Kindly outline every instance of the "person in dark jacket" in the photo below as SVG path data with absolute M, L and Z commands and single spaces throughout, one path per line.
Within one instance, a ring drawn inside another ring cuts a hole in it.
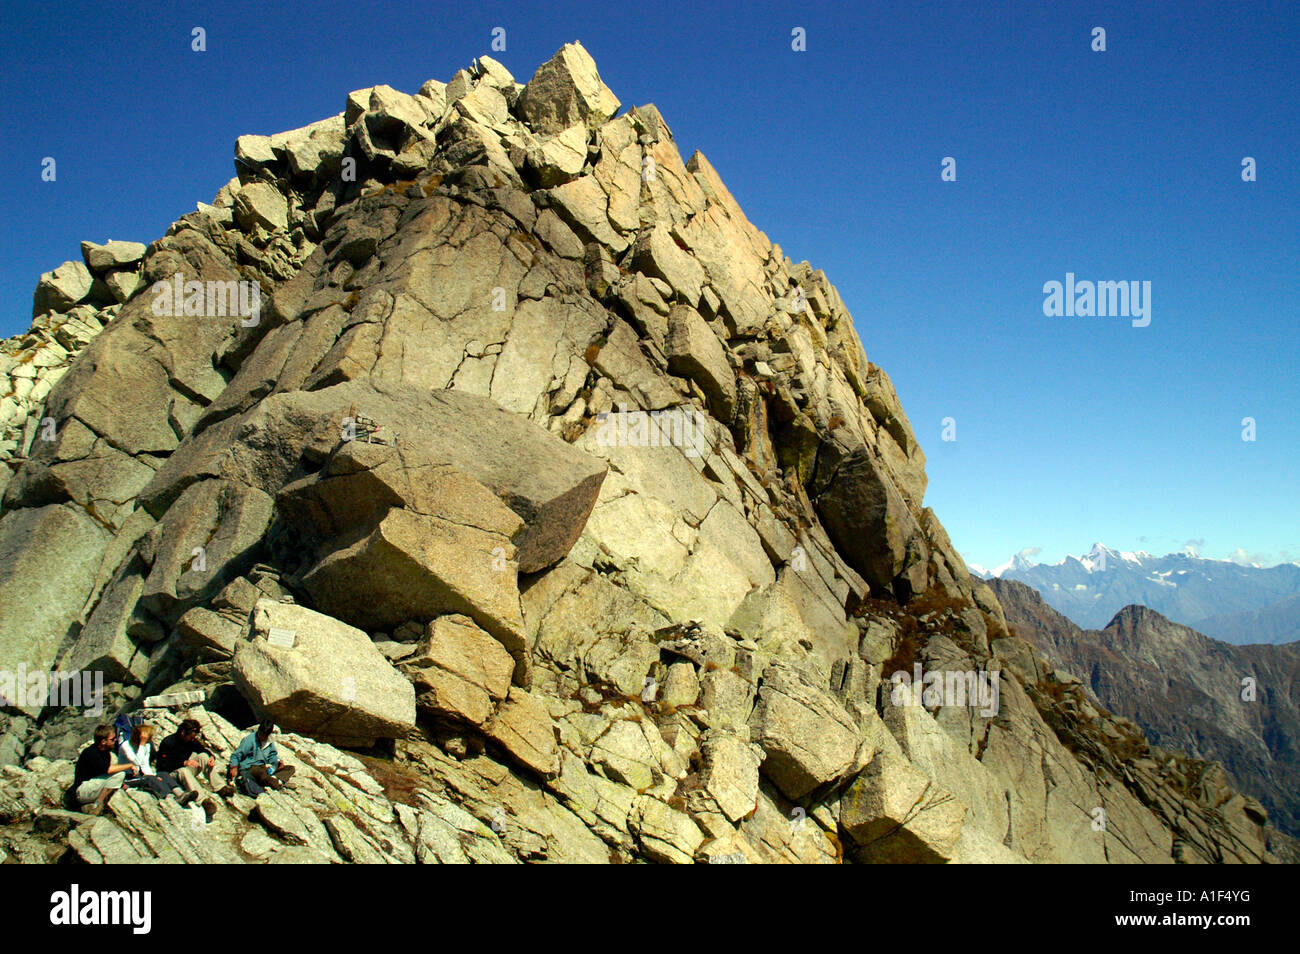
M 187 791 L 202 793 L 198 777 L 204 777 L 219 796 L 233 794 L 234 788 L 223 779 L 215 757 L 200 738 L 200 725 L 196 719 L 184 719 L 176 732 L 164 739 L 158 749 L 156 760 L 157 771 L 175 774 Z M 209 821 L 217 813 L 217 801 L 209 796 L 203 801 L 202 806 Z
M 109 797 L 131 777 L 138 775 L 139 769 L 129 762 L 118 762 L 113 759 L 113 752 L 117 738 L 117 731 L 110 723 L 96 726 L 93 743 L 82 750 L 76 762 L 72 789 L 78 806 L 90 806 L 84 809 L 87 814 L 100 815 Z

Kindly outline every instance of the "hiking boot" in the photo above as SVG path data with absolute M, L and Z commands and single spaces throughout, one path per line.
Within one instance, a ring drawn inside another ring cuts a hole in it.
M 234 795 L 236 791 L 235 786 L 228 782 L 217 791 L 217 795 L 224 798 L 228 798 Z
M 195 791 L 189 791 L 177 797 L 178 804 L 183 807 L 189 805 L 198 799 L 199 793 Z
M 218 811 L 218 806 L 214 799 L 208 798 L 201 804 L 206 816 L 206 820 L 210 823 Z
M 274 776 L 268 776 L 265 782 L 265 787 L 272 789 L 276 791 L 280 791 L 284 789 L 285 785 L 284 781 Z

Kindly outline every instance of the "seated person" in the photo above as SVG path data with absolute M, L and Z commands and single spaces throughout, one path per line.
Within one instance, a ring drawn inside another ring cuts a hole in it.
M 154 728 L 147 723 L 133 727 L 130 739 L 122 741 L 118 748 L 118 756 L 125 762 L 135 765 L 139 770 L 139 786 L 146 789 L 161 800 L 173 794 L 182 807 L 198 799 L 198 791 L 184 791 L 175 775 L 167 772 L 157 773 L 152 765 Z
M 116 762 L 113 758 L 113 750 L 117 736 L 115 728 L 108 724 L 101 724 L 95 728 L 93 743 L 82 750 L 76 762 L 72 788 L 78 806 L 90 806 L 84 809 L 87 814 L 100 815 L 109 797 L 131 777 L 139 774 L 139 769 L 131 762 Z
M 198 778 L 201 774 L 219 795 L 225 796 L 233 793 L 235 788 L 224 781 L 215 758 L 200 738 L 200 726 L 197 720 L 190 718 L 182 721 L 176 732 L 164 739 L 157 751 L 157 771 L 173 773 L 187 791 L 202 793 Z M 208 797 L 203 801 L 202 806 L 209 820 L 215 815 L 218 807 L 215 799 Z
M 245 737 L 230 757 L 229 778 L 233 781 L 237 779 L 241 789 L 250 796 L 257 797 L 267 788 L 281 790 L 294 773 L 295 769 L 282 763 L 279 758 L 276 747 L 271 738 L 276 729 L 274 722 L 268 719 L 262 722 L 256 731 Z

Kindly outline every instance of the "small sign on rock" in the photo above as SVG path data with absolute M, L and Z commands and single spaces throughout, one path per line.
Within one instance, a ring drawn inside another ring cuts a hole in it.
M 288 649 L 294 648 L 296 637 L 296 631 L 291 629 L 271 627 L 268 632 L 267 637 L 268 644 Z

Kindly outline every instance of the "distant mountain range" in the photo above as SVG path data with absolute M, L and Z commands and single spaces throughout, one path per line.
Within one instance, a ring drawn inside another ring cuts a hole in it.
M 1146 552 L 1117 551 L 1098 543 L 1083 557 L 1068 556 L 1057 564 L 1034 563 L 1019 554 L 1004 565 L 991 569 L 970 565 L 972 573 L 981 577 L 1024 582 L 1039 591 L 1047 604 L 1083 628 L 1101 629 L 1126 605 L 1146 606 L 1171 620 L 1231 644 L 1282 643 L 1300 640 L 1300 564 L 1290 563 L 1270 567 L 1248 566 L 1228 561 L 1209 560 L 1180 553 L 1158 557 Z
M 1276 827 L 1293 836 L 1300 835 L 1300 644 L 1235 646 L 1207 637 L 1142 606 L 1126 606 L 1101 630 L 1084 630 L 1053 610 L 1035 590 L 1015 580 L 989 579 L 1011 627 L 1059 668 L 1080 678 L 1104 708 L 1137 722 L 1153 744 L 1197 758 L 1221 762 L 1244 792 L 1258 799 Z M 1243 699 L 1243 683 L 1253 679 L 1253 699 Z

